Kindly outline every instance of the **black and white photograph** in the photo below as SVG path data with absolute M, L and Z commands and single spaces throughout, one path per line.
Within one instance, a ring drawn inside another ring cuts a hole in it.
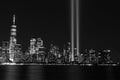
M 7 1 L 0 1 L 0 80 L 119 80 L 120 78 L 119 73 L 120 75 L 120 18 L 120 12 L 119 10 L 120 6 L 119 1 L 111 0 L 54 0 L 11 0 Z

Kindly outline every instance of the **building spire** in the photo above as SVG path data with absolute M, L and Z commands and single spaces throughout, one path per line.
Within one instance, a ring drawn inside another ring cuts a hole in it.
M 15 13 L 13 16 L 13 26 L 15 23 Z

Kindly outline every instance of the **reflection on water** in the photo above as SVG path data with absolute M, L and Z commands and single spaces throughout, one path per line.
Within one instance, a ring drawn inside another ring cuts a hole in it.
M 43 66 L 39 66 L 35 65 L 37 66 L 28 66 L 27 69 L 27 73 L 26 76 L 27 74 L 27 79 L 30 80 L 43 80 L 42 67 Z
M 16 77 L 17 79 L 19 75 L 18 74 L 18 67 L 16 66 L 4 66 L 6 67 L 5 76 L 5 80 L 16 80 Z
M 47 65 L 49 66 L 43 65 L 45 66 L 39 65 L 20 65 L 22 66 L 18 65 L 1 65 L 0 68 L 0 80 L 119 80 L 120 69 L 119 65 L 118 67 L 112 67 L 108 66 L 110 67 L 104 66 L 99 67 L 91 66 L 92 67 L 84 66 L 53 66 Z

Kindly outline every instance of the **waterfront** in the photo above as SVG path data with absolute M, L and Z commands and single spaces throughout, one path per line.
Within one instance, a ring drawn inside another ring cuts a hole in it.
M 0 80 L 119 80 L 120 68 L 119 66 L 98 66 L 100 67 L 96 66 L 86 66 L 70 65 L 55 65 L 57 66 L 53 65 L 1 65 L 0 68 Z

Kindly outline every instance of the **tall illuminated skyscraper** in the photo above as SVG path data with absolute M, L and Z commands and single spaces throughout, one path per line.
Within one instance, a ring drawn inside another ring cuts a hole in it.
M 34 38 L 33 37 L 30 41 L 30 51 L 29 49 L 30 54 L 35 54 L 36 52 L 36 39 Z
M 10 33 L 11 31 L 10 38 L 9 51 L 9 60 L 13 62 L 14 62 L 14 58 L 15 50 L 15 46 L 17 42 L 16 35 L 16 27 L 17 27 L 15 23 L 15 15 L 13 15 L 13 23 L 11 27 L 11 29 Z

